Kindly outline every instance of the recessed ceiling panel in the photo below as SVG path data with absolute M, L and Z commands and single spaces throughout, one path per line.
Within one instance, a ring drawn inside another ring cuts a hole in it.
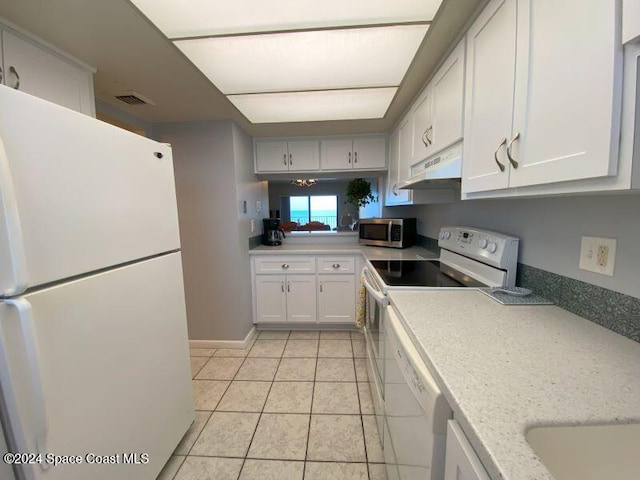
M 427 30 L 429 25 L 406 25 L 400 26 L 314 31 L 184 40 L 174 42 L 196 66 L 225 94 L 237 94 L 330 89 L 399 86 Z
M 363 89 L 283 93 L 239 95 L 228 96 L 229 100 L 253 123 L 305 122 L 310 121 L 367 119 L 382 118 L 395 94 L 398 88 L 380 88 L 378 89 Z
M 299 29 L 310 29 L 331 27 L 431 21 L 440 6 L 441 0 L 244 0 L 222 1 L 218 0 L 131 0 L 168 38 L 174 38 Z

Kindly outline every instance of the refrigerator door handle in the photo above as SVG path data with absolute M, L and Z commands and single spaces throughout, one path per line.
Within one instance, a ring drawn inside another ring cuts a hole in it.
M 0 270 L 0 296 L 12 296 L 22 294 L 28 287 L 26 260 L 19 214 L 7 154 L 1 136 L 0 138 L 0 244 L 6 244 L 5 248 L 0 248 L 0 264 L 9 266 Z
M 11 305 L 17 309 L 22 331 L 25 350 L 27 355 L 33 404 L 34 408 L 34 428 L 35 440 L 37 451 L 43 455 L 47 453 L 46 447 L 48 430 L 48 420 L 41 372 L 40 367 L 41 363 L 40 358 L 39 346 L 31 304 L 24 298 L 3 300 L 7 305 Z M 48 468 L 48 462 L 43 462 L 39 464 L 43 470 Z

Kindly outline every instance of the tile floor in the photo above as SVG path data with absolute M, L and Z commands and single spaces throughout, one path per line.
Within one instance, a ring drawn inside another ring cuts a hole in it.
M 249 349 L 191 349 L 191 358 L 196 414 L 194 422 L 157 480 L 386 480 L 386 473 L 376 425 L 365 365 L 364 335 L 355 331 L 262 331 Z

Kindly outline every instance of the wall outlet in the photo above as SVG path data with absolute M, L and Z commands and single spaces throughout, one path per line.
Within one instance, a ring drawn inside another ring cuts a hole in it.
M 256 223 L 254 219 L 251 219 L 250 223 L 251 233 L 255 233 Z
M 261 213 L 262 210 L 261 201 L 257 200 L 259 201 L 256 201 L 256 213 Z
M 579 269 L 589 271 L 606 275 L 613 276 L 614 272 L 616 248 L 617 240 L 597 237 L 582 237 L 581 244 Z

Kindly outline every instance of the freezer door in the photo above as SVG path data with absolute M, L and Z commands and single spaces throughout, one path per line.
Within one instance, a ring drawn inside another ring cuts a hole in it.
M 0 269 L 0 296 L 12 296 L 23 292 L 27 286 L 40 285 L 180 248 L 172 156 L 170 147 L 126 131 L 87 116 L 13 89 L 1 88 L 0 96 L 0 264 L 10 267 Z
M 193 420 L 194 414 L 180 254 L 174 253 L 47 289 L 0 303 L 0 380 L 15 441 L 19 451 L 82 457 L 81 464 L 53 466 L 25 465 L 22 472 L 29 480 L 108 480 L 121 479 L 154 480 Z M 91 464 L 89 454 L 104 456 L 110 464 Z

